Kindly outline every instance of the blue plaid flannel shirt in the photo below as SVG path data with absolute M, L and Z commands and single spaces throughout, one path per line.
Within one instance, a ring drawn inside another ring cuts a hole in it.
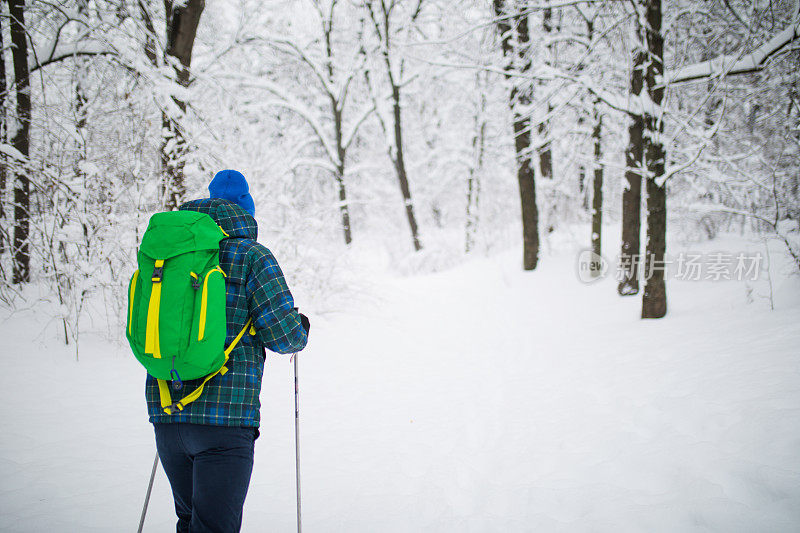
M 271 252 L 257 242 L 257 226 L 254 218 L 236 204 L 223 199 L 200 199 L 183 204 L 180 209 L 208 213 L 230 236 L 220 243 L 220 266 L 226 274 L 227 320 L 226 347 L 243 328 L 248 318 L 252 318 L 256 335 L 246 334 L 230 354 L 229 371 L 210 380 L 201 396 L 182 411 L 168 415 L 161 409 L 157 381 L 148 374 L 145 387 L 148 412 L 151 423 L 187 423 L 212 425 L 258 427 L 260 420 L 260 391 L 265 359 L 265 347 L 282 355 L 303 350 L 307 342 L 307 335 L 280 267 Z M 202 380 L 185 381 L 181 392 L 172 391 L 174 400 L 195 389 Z

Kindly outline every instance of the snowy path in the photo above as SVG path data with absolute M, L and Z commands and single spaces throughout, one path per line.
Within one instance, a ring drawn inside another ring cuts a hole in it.
M 477 261 L 443 274 L 385 282 L 380 304 L 314 322 L 312 345 L 300 358 L 304 516 L 307 532 L 520 531 L 659 531 L 784 532 L 800 528 L 800 304 L 766 312 L 763 304 L 743 305 L 742 287 L 731 283 L 672 283 L 670 316 L 666 321 L 638 321 L 640 298 L 621 299 L 614 294 L 612 279 L 587 287 L 576 282 L 571 257 L 549 259 L 536 274 L 518 272 L 514 255 L 496 259 Z M 4 425 L 0 446 L 0 531 L 132 531 L 136 526 L 154 448 L 141 400 L 143 376 L 125 350 L 87 341 L 82 362 L 76 366 L 64 349 L 46 349 L 14 331 L 26 331 L 22 316 L 1 324 L 3 361 L 16 370 L 0 375 Z M 291 368 L 287 359 L 270 356 L 262 394 L 262 435 L 256 446 L 256 465 L 245 512 L 245 531 L 294 531 L 294 464 Z M 173 520 L 167 480 L 159 473 L 145 530 L 170 531 Z

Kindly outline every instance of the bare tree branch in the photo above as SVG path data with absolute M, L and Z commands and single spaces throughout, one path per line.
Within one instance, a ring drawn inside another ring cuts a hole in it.
M 712 59 L 681 67 L 665 73 L 662 82 L 666 84 L 704 80 L 731 75 L 744 74 L 756 72 L 764 68 L 769 59 L 800 37 L 800 12 L 796 12 L 791 23 L 787 27 L 772 38 L 748 54 L 726 54 Z

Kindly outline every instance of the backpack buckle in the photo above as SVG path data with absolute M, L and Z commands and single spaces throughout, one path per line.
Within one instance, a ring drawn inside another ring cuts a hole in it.
M 173 414 L 182 411 L 186 407 L 179 401 L 178 401 L 165 408 L 165 410 L 171 410 L 170 414 Z
M 152 281 L 155 282 L 159 283 L 162 281 L 163 271 L 163 266 L 157 266 L 156 268 L 155 266 L 152 276 Z

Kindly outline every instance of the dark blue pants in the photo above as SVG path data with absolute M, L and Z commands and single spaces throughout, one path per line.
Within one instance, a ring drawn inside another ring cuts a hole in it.
M 241 528 L 243 507 L 248 488 L 253 465 L 254 442 L 258 435 L 257 429 L 253 428 L 198 425 L 185 423 L 155 424 L 154 428 L 157 448 L 160 460 L 171 485 L 178 519 L 177 533 L 219 533 L 238 532 Z

